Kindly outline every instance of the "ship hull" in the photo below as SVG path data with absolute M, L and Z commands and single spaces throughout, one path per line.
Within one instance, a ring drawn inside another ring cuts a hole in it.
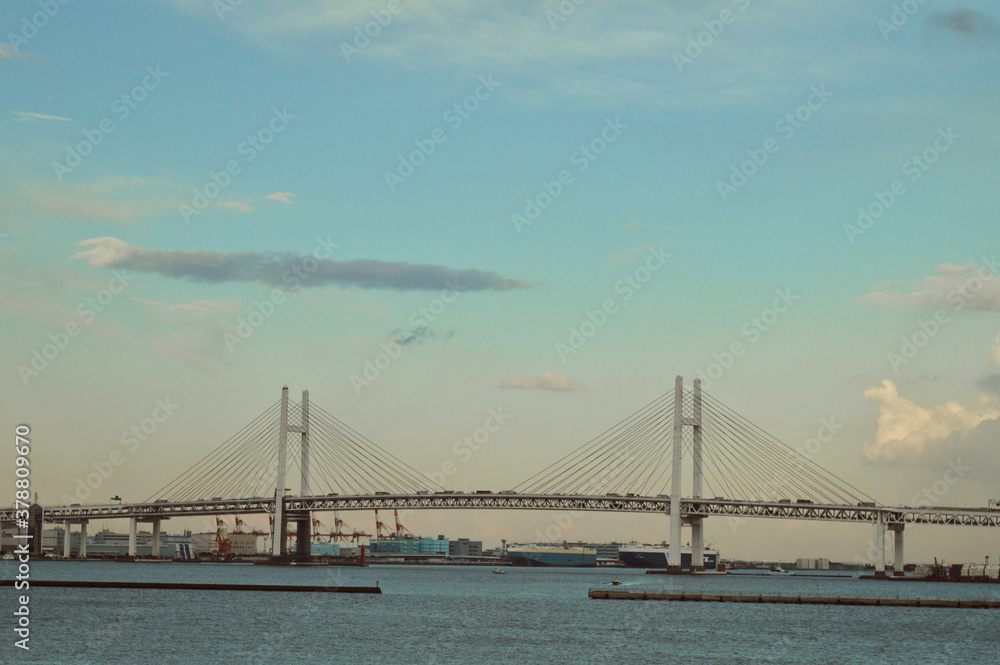
M 596 551 L 561 551 L 557 552 L 547 551 L 515 551 L 507 550 L 507 559 L 515 566 L 522 567 L 595 567 L 597 563 Z
M 656 549 L 629 550 L 625 549 L 619 550 L 619 559 L 621 563 L 630 568 L 665 569 L 669 566 L 668 558 L 669 558 L 668 550 L 660 548 Z M 704 570 L 716 570 L 718 556 L 716 552 L 710 552 L 706 551 L 704 555 Z M 692 558 L 691 551 L 681 551 L 681 567 L 690 570 Z

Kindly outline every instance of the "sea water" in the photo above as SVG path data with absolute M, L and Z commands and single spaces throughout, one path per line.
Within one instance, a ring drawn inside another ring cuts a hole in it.
M 590 588 L 609 587 L 613 577 L 624 583 L 614 588 L 722 593 L 1000 599 L 1000 585 L 859 580 L 858 576 L 776 575 L 677 576 L 647 575 L 641 570 L 610 568 L 572 569 L 507 568 L 504 575 L 493 574 L 491 567 L 445 566 L 279 567 L 226 564 L 85 562 L 32 562 L 31 579 L 295 584 L 381 587 L 382 595 L 310 593 L 51 588 L 30 588 L 30 652 L 15 648 L 13 608 L 20 591 L 3 586 L 4 642 L 0 647 L 0 663 L 102 664 L 281 663 L 433 664 L 522 663 L 568 664 L 677 663 L 786 663 L 790 664 L 871 663 L 1000 663 L 1000 610 L 592 600 L 586 595 Z M 3 577 L 13 577 L 11 562 L 4 562 Z

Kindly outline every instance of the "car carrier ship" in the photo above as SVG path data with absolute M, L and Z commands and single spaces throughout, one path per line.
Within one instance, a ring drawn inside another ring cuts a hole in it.
M 669 545 L 663 543 L 656 545 L 630 543 L 619 548 L 619 559 L 626 567 L 654 569 L 666 569 L 669 564 Z M 704 570 L 716 570 L 718 563 L 718 551 L 709 547 L 704 547 Z M 692 560 L 692 550 L 690 544 L 681 547 L 681 566 L 685 569 L 690 569 Z
M 507 547 L 506 554 L 508 559 L 514 566 L 569 567 L 597 567 L 597 550 L 590 548 L 569 545 L 561 546 L 556 545 L 512 544 Z

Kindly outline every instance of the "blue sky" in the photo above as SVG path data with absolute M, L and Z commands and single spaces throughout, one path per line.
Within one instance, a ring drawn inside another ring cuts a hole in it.
M 168 0 L 146 3 L 67 3 L 33 33 L 37 2 L 10 2 L 0 29 L 0 288 L 5 427 L 28 421 L 37 433 L 35 486 L 43 502 L 72 488 L 160 398 L 170 396 L 181 406 L 96 492 L 142 499 L 264 410 L 286 382 L 425 473 L 438 469 L 457 440 L 480 425 L 490 408 L 505 407 L 515 415 L 450 481 L 459 489 L 509 487 L 672 387 L 676 373 L 692 378 L 738 341 L 746 350 L 709 388 L 713 395 L 791 445 L 811 437 L 825 416 L 845 424 L 816 460 L 885 503 L 909 503 L 959 459 L 976 468 L 937 503 L 979 505 L 994 497 L 1000 412 L 1000 285 L 983 271 L 997 253 L 997 68 L 1000 63 L 1000 16 L 988 2 L 941 2 L 893 17 L 893 2 L 710 2 L 665 9 L 661 3 L 582 3 L 561 22 L 558 2 L 440 2 L 354 3 L 245 1 L 220 15 L 211 2 Z M 870 535 L 867 529 L 762 523 L 736 534 L 720 521 L 708 534 L 735 555 L 853 557 Z M 522 540 L 550 522 L 547 515 L 426 514 L 410 516 L 414 530 Z M 581 518 L 568 538 L 660 540 L 668 528 L 658 518 Z M 996 536 L 969 531 L 941 546 L 933 531 L 913 530 L 912 556 L 976 557 Z M 609 298 L 617 309 L 576 354 L 560 354 L 558 346 Z M 323 245 L 337 247 L 297 290 L 271 281 Z M 412 340 L 377 379 L 361 389 L 352 379 L 392 340 Z M 33 354 L 72 322 L 81 330 L 37 375 L 28 372 Z M 278 288 L 283 300 L 248 340 L 233 344 L 238 325 Z M 457 274 L 472 280 L 426 327 L 413 322 Z M 942 308 L 948 319 L 911 360 L 891 359 Z M 529 226 L 512 222 L 565 171 L 567 185 Z M 620 280 L 635 277 L 652 249 L 671 255 L 627 301 Z M 89 322 L 78 308 L 111 284 L 117 269 L 127 282 Z M 773 305 L 778 289 L 798 298 L 757 336 L 744 333 Z M 862 234 L 844 228 L 890 199 L 892 204 Z M 214 184 L 227 183 L 198 214 L 182 213 Z M 435 147 L 410 174 L 398 164 L 429 143 Z M 344 50 L 366 26 L 375 37 L 347 58 Z M 737 189 L 732 169 L 753 173 Z

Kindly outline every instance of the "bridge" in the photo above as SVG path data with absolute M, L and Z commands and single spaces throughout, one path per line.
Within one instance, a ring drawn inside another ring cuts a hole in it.
M 64 555 L 69 557 L 70 526 L 78 523 L 81 533 L 80 557 L 86 555 L 86 524 L 93 519 L 121 518 L 129 520 L 129 554 L 135 556 L 138 523 L 152 523 L 153 552 L 159 551 L 161 521 L 174 517 L 268 514 L 273 520 L 271 547 L 273 556 L 289 556 L 285 535 L 291 523 L 297 530 L 295 555 L 308 555 L 313 513 L 340 510 L 419 509 L 541 510 L 655 513 L 670 517 L 670 543 L 681 543 L 682 527 L 691 527 L 692 570 L 703 569 L 703 521 L 709 517 L 790 519 L 873 524 L 877 554 L 876 574 L 886 573 L 885 531 L 893 531 L 895 571 L 902 574 L 905 524 L 1000 527 L 1000 508 L 892 507 L 881 504 L 812 461 L 815 450 L 793 450 L 703 392 L 698 379 L 688 391 L 678 375 L 674 388 L 563 458 L 510 489 L 500 491 L 452 492 L 444 489 L 310 401 L 306 390 L 300 403 L 290 402 L 286 386 L 279 401 L 184 473 L 143 502 L 43 507 L 42 520 L 65 524 Z M 669 548 L 670 569 L 681 571 L 681 547 Z M 299 469 L 298 493 L 286 488 L 291 465 Z M 0 511 L 0 523 L 14 523 L 14 510 Z M 690 483 L 683 482 L 684 458 L 691 459 Z

